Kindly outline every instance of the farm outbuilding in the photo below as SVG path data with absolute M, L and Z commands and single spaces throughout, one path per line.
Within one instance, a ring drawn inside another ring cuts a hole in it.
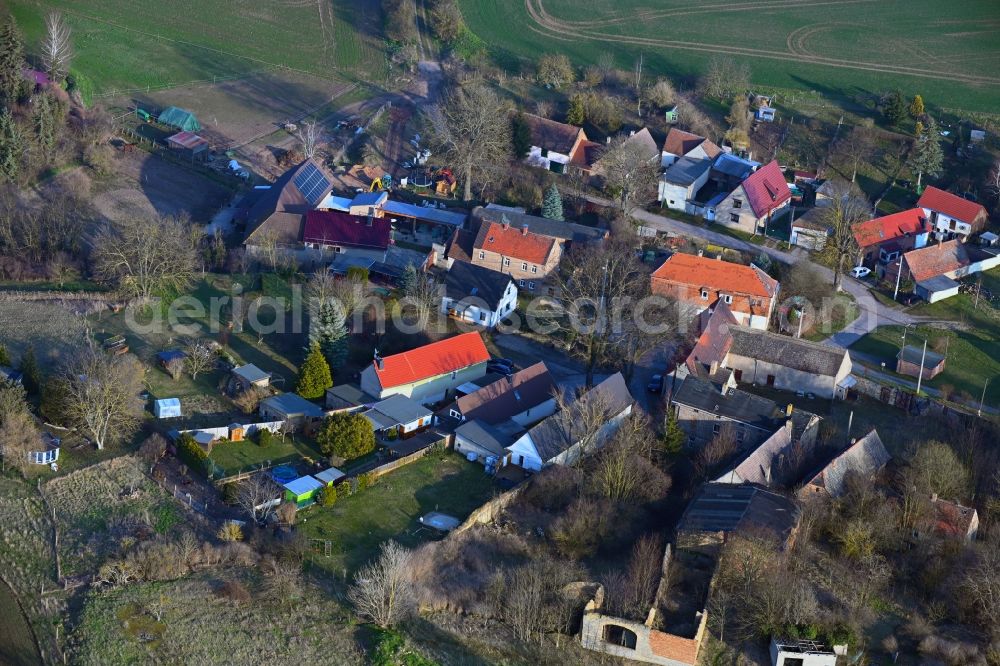
M 328 486 L 331 486 L 346 478 L 346 474 L 340 470 L 334 467 L 331 467 L 314 475 L 315 479 Z
M 154 400 L 154 415 L 158 418 L 175 418 L 181 416 L 181 406 L 179 398 L 167 398 Z
M 285 491 L 285 499 L 295 503 L 298 508 L 302 508 L 315 501 L 315 495 L 318 490 L 324 487 L 323 483 L 315 478 L 307 475 L 283 484 Z
M 170 148 L 193 160 L 196 159 L 204 159 L 207 155 L 209 147 L 208 141 L 198 135 L 188 131 L 182 131 L 166 138 L 166 143 Z
M 176 107 L 170 106 L 163 110 L 157 118 L 159 123 L 173 127 L 186 132 L 196 132 L 201 130 L 202 128 L 195 115 L 190 111 Z

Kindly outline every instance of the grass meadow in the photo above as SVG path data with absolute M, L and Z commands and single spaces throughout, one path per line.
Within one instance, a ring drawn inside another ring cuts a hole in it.
M 833 97 L 870 93 L 898 87 L 908 94 L 922 93 L 931 104 L 973 111 L 994 111 L 1000 83 L 996 75 L 1000 62 L 1000 21 L 993 0 L 968 0 L 950 5 L 945 13 L 937 0 L 883 0 L 859 3 L 848 0 L 829 0 L 818 3 L 765 1 L 699 4 L 681 0 L 663 0 L 654 4 L 637 0 L 459 0 L 469 28 L 486 43 L 494 60 L 513 69 L 545 52 L 566 53 L 576 65 L 597 64 L 607 53 L 621 67 L 629 70 L 641 53 L 648 76 L 668 75 L 675 79 L 696 77 L 714 54 L 726 52 L 751 65 L 755 86 L 818 91 Z

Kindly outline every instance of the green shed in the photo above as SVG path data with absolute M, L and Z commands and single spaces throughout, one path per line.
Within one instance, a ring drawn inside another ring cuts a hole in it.
M 195 115 L 191 112 L 177 107 L 171 106 L 162 111 L 159 115 L 157 119 L 159 123 L 175 127 L 183 131 L 194 132 L 200 131 L 202 128 Z
M 315 502 L 315 495 L 318 490 L 324 487 L 323 483 L 308 475 L 296 479 L 282 485 L 285 491 L 285 499 L 296 504 L 299 509 Z

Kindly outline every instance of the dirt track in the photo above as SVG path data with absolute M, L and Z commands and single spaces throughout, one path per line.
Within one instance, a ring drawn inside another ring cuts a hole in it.
M 817 24 L 793 31 L 787 39 L 788 51 L 777 51 L 738 46 L 626 36 L 599 32 L 592 29 L 635 20 L 635 15 L 590 21 L 564 21 L 551 16 L 545 9 L 542 0 L 525 0 L 526 10 L 536 25 L 527 28 L 549 39 L 614 42 L 719 54 L 740 55 L 866 71 L 914 76 L 924 78 L 958 81 L 970 84 L 1000 85 L 1000 78 L 974 75 L 957 71 L 944 71 L 898 65 L 841 59 L 815 55 L 806 49 L 805 43 L 809 36 L 833 24 Z M 763 9 L 785 9 L 791 6 L 806 6 L 843 5 L 872 2 L 878 0 L 833 0 L 791 3 L 765 0 L 765 2 L 704 5 L 695 9 L 683 9 L 642 12 L 641 19 L 645 22 L 666 17 L 702 13 L 756 11 Z

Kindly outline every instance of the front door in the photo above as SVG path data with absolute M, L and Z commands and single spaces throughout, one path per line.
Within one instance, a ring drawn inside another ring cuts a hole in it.
M 767 386 L 772 387 L 774 386 L 775 382 L 775 376 L 773 375 L 767 375 L 766 382 Z

